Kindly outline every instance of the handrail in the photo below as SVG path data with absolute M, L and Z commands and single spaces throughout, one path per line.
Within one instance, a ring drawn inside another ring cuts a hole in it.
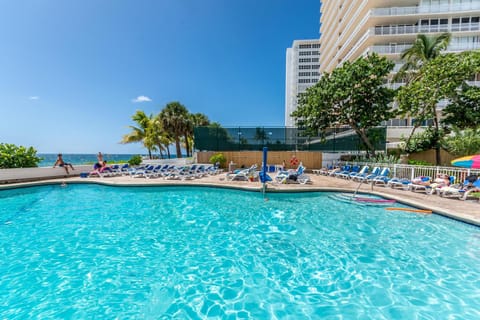
M 441 5 L 427 6 L 400 7 L 378 8 L 372 9 L 372 16 L 400 16 L 418 14 L 439 13 L 443 13 L 458 12 L 476 10 L 480 10 L 480 3 L 475 2 L 473 3 L 465 3 L 456 5 L 452 4 Z
M 437 25 L 431 25 L 425 26 L 419 25 L 397 26 L 381 26 L 371 27 L 370 30 L 374 35 L 392 35 L 407 34 L 428 33 L 443 32 L 466 31 L 476 31 L 480 30 L 480 23 L 467 23 L 469 24 Z
M 412 179 L 421 176 L 428 176 L 434 179 L 439 174 L 446 174 L 455 177 L 455 183 L 463 183 L 466 177 L 470 175 L 475 175 L 480 176 L 480 169 L 474 169 L 457 167 L 437 166 L 423 166 L 403 164 L 375 163 L 367 162 L 343 162 L 337 164 L 340 165 L 347 164 L 360 166 L 367 165 L 370 167 L 389 167 L 392 177 Z

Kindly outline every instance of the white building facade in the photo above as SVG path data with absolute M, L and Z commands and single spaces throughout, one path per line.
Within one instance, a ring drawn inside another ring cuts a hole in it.
M 291 113 L 296 110 L 298 103 L 298 94 L 305 92 L 307 88 L 312 86 L 317 83 L 319 79 L 320 62 L 320 42 L 317 38 L 313 40 L 295 40 L 291 48 L 287 48 L 286 57 L 286 73 L 285 96 L 285 127 L 295 127 L 295 120 L 291 117 Z
M 459 52 L 480 49 L 480 0 L 321 0 L 320 39 L 322 44 L 319 73 L 330 72 L 338 66 L 347 61 L 353 61 L 358 58 L 374 52 L 386 57 L 395 62 L 394 74 L 400 69 L 404 62 L 400 58 L 402 52 L 412 46 L 418 34 L 437 35 L 447 32 L 451 33 L 451 40 L 446 52 Z M 391 119 L 385 124 L 389 127 L 388 140 L 393 141 L 399 141 L 402 130 L 412 125 L 412 119 Z M 392 88 L 398 88 L 403 83 L 391 83 Z M 480 82 L 476 81 L 471 83 L 476 85 Z M 445 105 L 439 104 L 441 109 Z
M 398 70 L 401 66 L 400 55 L 404 50 L 412 46 L 418 34 L 435 35 L 446 32 L 453 34 L 446 52 L 458 52 L 480 48 L 480 0 L 321 0 L 321 31 L 322 55 L 320 61 L 320 72 L 329 72 L 346 61 L 352 61 L 361 56 L 374 52 L 388 57 L 396 63 L 394 71 Z

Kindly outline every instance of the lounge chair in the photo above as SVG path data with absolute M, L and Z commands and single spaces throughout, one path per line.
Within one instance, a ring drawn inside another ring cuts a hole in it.
M 98 168 L 97 168 L 88 173 L 88 177 L 101 177 L 99 178 L 109 177 L 114 175 L 114 173 L 111 167 L 107 166 L 104 167 Z
M 355 172 L 351 172 L 348 177 L 349 179 L 353 179 L 354 177 L 359 176 L 367 175 L 369 170 L 369 166 L 365 165 L 359 170 L 361 171 Z
M 423 191 L 427 193 L 431 188 L 430 184 L 431 180 L 431 178 L 426 176 L 420 176 L 418 177 L 413 179 L 411 183 L 408 184 L 408 189 L 413 192 L 419 191 Z
M 334 176 L 337 177 L 344 177 L 349 175 L 352 171 L 351 172 L 352 168 L 350 165 L 347 165 L 343 166 L 341 171 L 337 172 L 334 173 Z
M 153 170 L 145 172 L 143 175 L 146 179 L 155 178 L 160 176 L 161 175 L 161 171 L 164 167 L 164 165 L 158 165 L 154 167 Z
M 251 177 L 255 178 L 256 176 L 258 179 L 258 174 L 256 171 L 257 167 L 256 163 L 249 168 L 245 169 L 236 170 L 232 173 L 228 173 L 225 178 L 229 181 L 246 181 Z
M 472 183 L 472 188 L 471 188 L 465 192 L 463 196 L 459 199 L 461 200 L 465 200 L 469 197 L 471 193 L 476 193 L 480 192 L 480 177 L 479 179 Z
M 371 173 L 360 174 L 352 177 L 352 180 L 355 180 L 361 182 L 369 181 L 379 175 L 381 170 L 379 167 L 374 167 L 371 172 Z
M 128 175 L 129 173 L 129 171 L 130 167 L 128 163 L 123 164 L 120 168 L 120 174 L 123 175 Z
M 427 194 L 432 194 L 437 193 L 437 191 L 443 188 L 448 187 L 451 185 L 453 185 L 455 181 L 455 177 L 454 176 L 450 176 L 446 174 L 438 174 L 437 177 L 430 186 L 430 188 L 427 192 Z
M 390 187 L 394 189 L 399 188 L 406 190 L 410 189 L 409 188 L 408 185 L 413 182 L 409 179 L 405 178 L 400 178 L 394 177 L 387 182 L 387 187 Z
M 390 170 L 388 167 L 384 167 L 380 173 L 376 176 L 370 179 L 367 178 L 367 182 L 371 182 L 374 185 L 382 185 L 385 187 L 386 187 L 389 180 L 390 180 L 389 176 L 390 172 Z
M 281 183 L 296 183 L 305 184 L 310 183 L 312 182 L 309 176 L 305 174 L 305 170 L 306 168 L 301 165 L 295 171 L 291 170 L 279 172 L 275 178 L 275 181 Z
M 151 174 L 155 168 L 155 166 L 153 165 L 148 165 L 142 169 L 134 170 L 136 171 L 132 174 L 131 175 L 132 178 L 147 177 L 147 175 Z
M 312 173 L 318 175 L 322 174 L 323 175 L 329 174 L 328 173 L 329 170 L 333 169 L 333 166 L 329 165 L 329 166 L 326 167 L 328 168 L 314 169 L 313 168 Z

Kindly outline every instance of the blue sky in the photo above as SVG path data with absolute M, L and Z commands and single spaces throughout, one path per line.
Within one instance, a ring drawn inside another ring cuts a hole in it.
M 0 142 L 35 147 L 38 152 L 91 153 L 136 153 L 145 151 L 139 144 L 127 145 L 118 144 L 123 135 L 129 132 L 128 125 L 133 125 L 131 117 L 137 109 L 156 114 L 170 101 L 180 101 L 192 112 L 201 112 L 224 126 L 280 126 L 284 124 L 285 50 L 297 39 L 313 39 L 319 37 L 319 0 L 128 0 L 90 0 L 76 1 L 54 0 L 0 0 Z

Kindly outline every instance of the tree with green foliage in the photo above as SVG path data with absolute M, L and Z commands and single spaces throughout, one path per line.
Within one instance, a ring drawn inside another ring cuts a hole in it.
M 188 125 L 187 120 L 189 113 L 185 106 L 184 106 L 178 102 L 170 102 L 160 111 L 159 118 L 165 131 L 168 132 L 175 142 L 177 158 L 182 158 L 181 147 L 181 138 L 184 137 L 185 133 L 188 129 Z
M 433 136 L 432 143 L 436 151 L 436 164 L 441 165 L 440 151 L 441 131 L 440 123 L 441 111 L 437 111 L 437 106 L 440 101 L 446 99 L 451 99 L 456 96 L 459 88 L 472 76 L 480 71 L 480 52 L 469 51 L 456 54 L 450 54 L 440 55 L 422 65 L 418 73 L 417 77 L 407 84 L 399 89 L 397 97 L 399 113 L 404 116 L 414 118 L 416 122 L 409 139 L 413 136 L 416 128 L 428 120 L 432 120 Z
M 156 146 L 156 150 L 158 150 L 161 158 L 164 158 L 163 154 L 164 150 L 167 154 L 167 156 L 170 160 L 171 155 L 170 154 L 169 146 L 173 141 L 169 134 L 164 130 L 162 123 L 158 115 L 153 118 L 151 123 L 147 130 L 147 136 L 150 141 L 150 143 Z
M 134 155 L 128 160 L 128 164 L 131 166 L 137 166 L 141 164 L 142 162 L 142 157 L 139 155 Z
M 442 122 L 448 125 L 463 129 L 472 128 L 470 129 L 480 128 L 480 88 L 475 86 L 470 86 L 464 83 L 461 89 L 454 96 L 451 100 L 451 103 L 443 110 L 444 118 Z
M 212 156 L 211 156 L 209 160 L 211 164 L 215 165 L 218 163 L 222 169 L 223 167 L 224 169 L 227 159 L 226 161 L 226 157 L 221 153 L 219 153 Z
M 480 153 L 480 128 L 468 128 L 464 130 L 461 130 L 455 127 L 453 129 L 453 135 L 445 137 L 442 142 L 442 147 L 450 153 L 458 157 L 470 155 Z
M 148 129 L 153 125 L 153 115 L 147 116 L 144 111 L 137 110 L 133 116 L 132 115 L 132 120 L 138 124 L 138 126 L 129 126 L 132 130 L 131 132 L 123 136 L 121 142 L 122 144 L 135 143 L 141 142 L 146 149 L 148 150 L 149 158 L 152 158 L 152 152 L 155 148 L 155 144 L 153 139 L 151 135 L 151 130 Z
M 299 107 L 292 115 L 309 135 L 324 135 L 328 128 L 340 125 L 349 125 L 361 139 L 366 148 L 368 156 L 375 156 L 375 147 L 368 134 L 368 130 L 381 124 L 381 122 L 390 119 L 394 114 L 391 105 L 395 92 L 384 85 L 390 72 L 394 68 L 394 63 L 376 54 L 372 54 L 365 57 L 361 57 L 353 62 L 345 62 L 342 66 L 338 67 L 330 73 L 323 74 L 318 83 L 299 96 Z
M 0 169 L 15 168 L 21 168 L 38 167 L 38 163 L 44 159 L 37 156 L 37 151 L 32 147 L 17 146 L 14 144 L 0 143 Z
M 399 71 L 396 75 L 396 79 L 404 78 L 408 82 L 416 77 L 419 69 L 427 62 L 439 56 L 441 52 L 447 48 L 451 40 L 451 33 L 441 33 L 443 34 L 430 36 L 423 34 L 418 34 L 414 44 L 409 48 L 403 51 L 400 58 L 405 61 L 405 62 Z
M 403 143 L 402 150 L 407 153 L 415 153 L 429 150 L 435 147 L 437 143 L 437 137 L 436 139 L 437 134 L 432 126 L 421 132 L 417 132 L 407 138 L 402 136 L 401 140 Z M 443 136 L 443 131 L 438 135 Z

